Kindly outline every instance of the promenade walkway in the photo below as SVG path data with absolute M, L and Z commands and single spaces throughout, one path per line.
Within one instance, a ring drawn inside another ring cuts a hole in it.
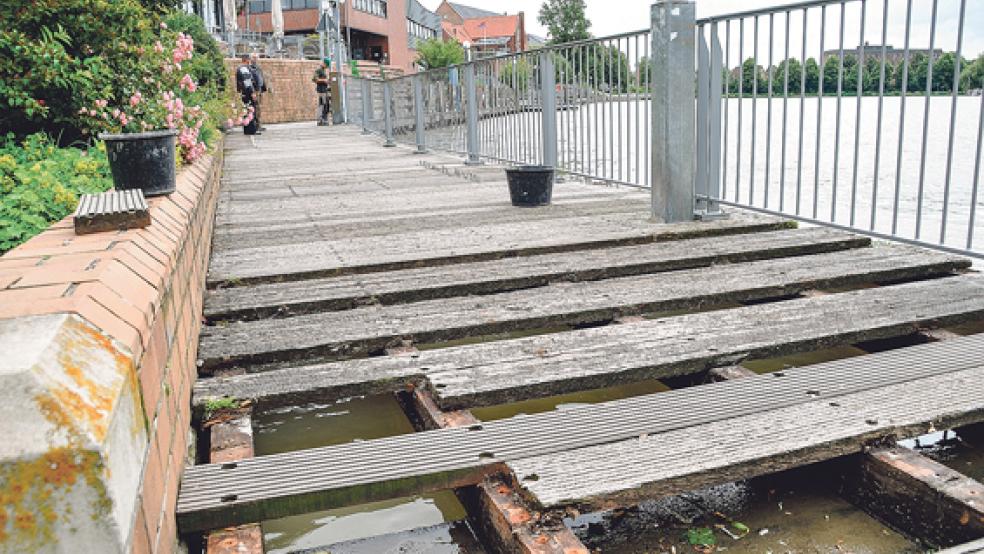
M 648 193 L 579 183 L 557 183 L 553 206 L 528 210 L 510 206 L 502 167 L 467 167 L 451 157 L 385 148 L 353 127 L 276 126 L 253 142 L 240 135 L 230 137 L 214 242 L 195 405 L 223 398 L 247 400 L 260 409 L 362 394 L 415 390 L 424 410 L 459 410 L 654 379 L 669 379 L 670 392 L 497 421 L 191 468 L 186 472 L 177 508 L 182 531 L 202 530 L 481 482 L 490 475 L 508 475 L 520 486 L 524 500 L 541 509 L 608 506 L 763 474 L 856 452 L 874 440 L 984 421 L 984 335 L 936 342 L 926 331 L 984 318 L 984 281 L 963 258 L 902 245 L 873 244 L 869 239 L 830 229 L 798 228 L 785 220 L 733 211 L 727 220 L 664 225 L 648 219 Z M 708 372 L 752 360 L 842 345 L 861 345 L 871 355 L 707 385 Z

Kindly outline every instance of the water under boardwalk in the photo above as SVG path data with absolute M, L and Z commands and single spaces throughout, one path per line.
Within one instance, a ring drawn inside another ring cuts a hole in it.
M 340 543 L 339 552 L 381 547 L 372 538 L 446 545 L 452 529 L 443 525 L 466 515 L 450 489 L 480 486 L 489 472 L 513 475 L 522 495 L 512 498 L 543 514 L 592 513 L 600 507 L 650 505 L 654 499 L 718 485 L 738 492 L 739 502 L 723 513 L 751 529 L 729 549 L 792 546 L 853 544 L 858 551 L 907 551 L 914 544 L 829 491 L 772 476 L 784 470 L 860 452 L 872 438 L 917 435 L 935 421 L 957 426 L 979 422 L 984 405 L 983 339 L 967 323 L 984 319 L 984 281 L 962 257 L 889 244 L 827 228 L 797 228 L 787 221 L 734 210 L 729 220 L 662 225 L 649 222 L 645 193 L 573 183 L 558 183 L 553 206 L 529 211 L 510 207 L 499 167 L 459 168 L 481 178 L 456 176 L 421 165 L 454 163 L 437 155 L 415 156 L 402 148 L 380 152 L 373 140 L 341 127 L 330 134 L 274 126 L 255 151 L 231 139 L 228 164 L 290 159 L 261 184 L 230 173 L 218 217 L 206 315 L 213 324 L 202 335 L 196 405 L 222 396 L 253 401 L 256 457 L 227 468 L 208 464 L 188 469 L 179 500 L 179 523 L 187 533 L 261 521 L 268 547 L 275 552 Z M 421 394 L 440 427 L 472 421 L 463 427 L 416 432 L 393 393 Z M 768 374 L 709 384 L 708 370 L 737 364 Z M 916 345 L 901 339 L 945 326 L 969 336 Z M 340 152 L 333 172 L 315 180 L 318 148 Z M 592 545 L 630 548 L 613 526 L 610 536 L 581 538 Z M 304 187 L 290 186 L 297 175 L 307 175 Z

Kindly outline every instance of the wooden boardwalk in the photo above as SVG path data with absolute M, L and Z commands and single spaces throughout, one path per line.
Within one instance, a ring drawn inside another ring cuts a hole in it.
M 648 194 L 572 182 L 557 184 L 554 205 L 540 209 L 511 208 L 500 167 L 466 168 L 445 157 L 387 149 L 347 128 L 280 127 L 263 136 L 255 148 L 239 135 L 230 140 L 210 277 L 195 404 L 228 396 L 268 407 L 403 390 L 409 385 L 427 390 L 441 409 L 464 409 L 646 380 L 687 377 L 671 392 L 473 425 L 187 469 L 177 505 L 182 531 L 201 530 L 476 483 L 493 474 L 509 474 L 537 508 L 609 506 L 726 482 L 859 452 L 873 441 L 984 421 L 984 335 L 899 347 L 855 358 L 719 383 L 695 385 L 707 371 L 747 360 L 908 337 L 931 329 L 984 319 L 984 282 L 965 259 L 820 228 L 797 229 L 787 221 L 735 211 L 727 221 L 665 225 L 648 220 Z M 427 345 L 410 356 L 385 355 L 390 347 Z

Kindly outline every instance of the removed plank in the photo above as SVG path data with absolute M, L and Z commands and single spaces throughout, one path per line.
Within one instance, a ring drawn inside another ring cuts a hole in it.
M 543 504 L 615 496 L 671 478 L 674 485 L 652 489 L 667 493 L 702 487 L 855 452 L 868 440 L 900 432 L 918 434 L 934 422 L 942 428 L 984 420 L 984 335 L 919 346 L 749 378 L 703 385 L 623 400 L 501 420 L 463 428 L 445 429 L 262 457 L 243 461 L 233 467 L 212 464 L 187 468 L 178 501 L 179 527 L 188 532 L 473 484 L 509 465 Z
M 432 300 L 392 306 L 372 306 L 345 311 L 296 316 L 291 318 L 232 323 L 203 329 L 199 357 L 204 361 L 203 372 L 232 367 L 262 370 L 261 364 L 303 360 L 328 361 L 375 353 L 406 339 L 418 344 L 441 342 L 462 338 L 568 325 L 602 323 L 620 316 L 675 310 L 696 310 L 710 306 L 783 296 L 818 287 L 841 287 L 881 281 L 923 278 L 947 273 L 971 265 L 968 260 L 912 247 L 882 245 L 874 248 L 737 264 L 726 264 L 709 271 L 703 268 L 665 273 L 587 282 L 561 283 L 546 287 L 481 296 Z
M 246 320 L 267 318 L 276 315 L 297 315 L 314 312 L 347 309 L 370 304 L 384 305 L 473 294 L 483 294 L 543 286 L 554 282 L 595 280 L 701 267 L 722 263 L 734 263 L 837 251 L 870 246 L 870 239 L 830 229 L 816 227 L 749 234 L 739 242 L 732 237 L 716 237 L 567 253 L 560 253 L 446 266 L 401 270 L 389 272 L 220 289 L 207 293 L 205 313 L 210 320 Z
M 203 404 L 210 398 L 229 396 L 242 399 L 255 399 L 265 405 L 297 402 L 337 394 L 346 395 L 398 390 L 410 379 L 429 379 L 444 410 L 486 405 L 616 385 L 629 382 L 698 373 L 714 367 L 733 365 L 751 357 L 770 357 L 869 340 L 908 335 L 926 327 L 939 327 L 984 317 L 984 277 L 970 275 L 706 313 L 694 314 L 636 323 L 421 352 L 417 357 L 378 358 L 290 368 L 254 375 L 201 379 L 195 384 L 195 405 Z

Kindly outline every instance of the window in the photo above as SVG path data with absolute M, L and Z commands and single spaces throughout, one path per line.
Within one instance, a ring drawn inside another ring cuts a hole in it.
M 437 38 L 437 31 L 424 26 L 408 18 L 407 23 L 408 32 L 410 36 L 422 39 Z
M 320 9 L 320 0 L 281 0 L 282 10 L 287 11 L 292 10 L 315 9 Z M 272 11 L 272 0 L 249 0 L 249 11 L 251 14 L 264 13 L 268 13 Z
M 387 4 L 385 0 L 352 0 L 352 5 L 354 9 L 379 17 L 386 18 L 387 16 Z

